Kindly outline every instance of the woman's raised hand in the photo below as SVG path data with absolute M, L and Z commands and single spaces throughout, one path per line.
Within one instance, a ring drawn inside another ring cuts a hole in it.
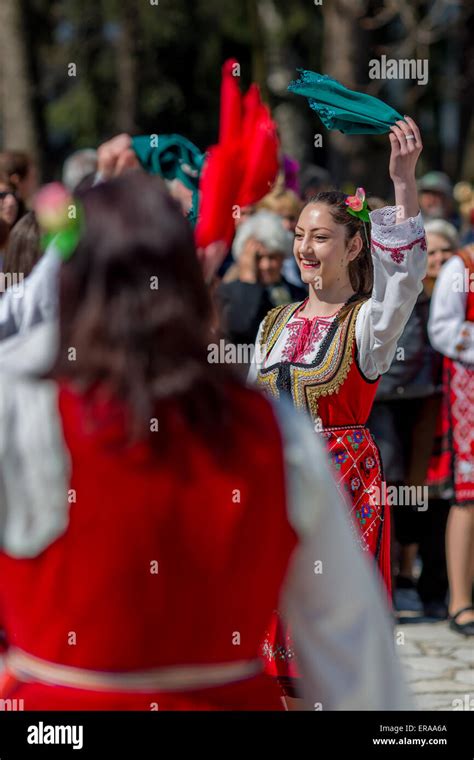
M 139 163 L 135 153 L 132 148 L 132 139 L 130 135 L 123 133 L 100 145 L 97 152 L 98 164 L 97 170 L 100 175 L 101 179 L 106 180 L 119 175 L 130 169 L 139 168 Z
M 419 129 L 414 120 L 405 115 L 405 121 L 399 120 L 392 127 L 389 135 L 391 146 L 391 152 L 389 169 L 395 192 L 395 201 L 398 208 L 396 219 L 396 223 L 401 223 L 409 218 L 417 216 L 419 209 L 415 172 L 416 165 L 423 147 Z
M 405 121 L 401 120 L 397 121 L 391 128 L 389 136 L 391 144 L 391 152 L 389 169 L 391 178 L 394 183 L 399 182 L 407 183 L 415 178 L 415 168 L 423 147 L 419 129 L 414 120 L 405 115 Z

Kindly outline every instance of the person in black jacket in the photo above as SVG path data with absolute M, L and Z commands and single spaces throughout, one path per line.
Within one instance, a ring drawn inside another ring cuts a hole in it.
M 428 267 L 423 289 L 398 343 L 396 354 L 389 371 L 382 376 L 368 425 L 380 448 L 386 483 L 397 486 L 424 486 L 435 435 L 435 428 L 441 397 L 441 355 L 431 347 L 427 330 L 431 295 L 436 278 L 442 265 L 455 252 L 457 245 L 457 230 L 444 220 L 433 220 L 425 224 L 428 252 Z M 439 491 L 429 484 L 428 503 L 421 508 L 406 506 L 393 506 L 395 534 L 399 547 L 399 567 L 395 582 L 394 602 L 398 610 L 424 612 L 426 617 L 442 619 L 447 616 L 446 594 L 448 587 L 444 536 L 449 507 L 448 494 Z M 413 577 L 413 565 L 418 554 L 422 561 L 421 575 L 416 581 Z
M 299 287 L 287 281 L 282 274 L 283 261 L 292 254 L 293 236 L 285 229 L 279 216 L 273 212 L 262 210 L 253 215 L 239 226 L 232 247 L 233 256 L 236 263 L 235 268 L 236 279 L 221 284 L 217 291 L 217 298 L 220 309 L 224 333 L 232 344 L 254 344 L 260 322 L 270 309 L 282 304 L 302 301 L 308 294 L 303 284 Z

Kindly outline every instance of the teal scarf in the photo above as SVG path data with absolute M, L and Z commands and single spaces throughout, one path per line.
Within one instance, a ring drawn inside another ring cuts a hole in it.
M 318 115 L 326 128 L 331 129 L 337 129 L 346 134 L 381 134 L 389 132 L 392 125 L 403 117 L 396 111 L 379 99 L 369 95 L 349 90 L 337 81 L 326 75 L 322 75 L 308 70 L 298 69 L 301 77 L 296 81 L 291 82 L 288 87 L 289 91 L 307 98 L 310 106 Z
M 193 143 L 183 136 L 177 134 L 165 135 L 137 136 L 132 139 L 132 146 L 142 167 L 149 173 L 158 175 L 168 180 L 178 179 L 193 192 L 193 204 L 188 216 L 191 223 L 195 224 L 197 218 L 199 178 L 205 156 Z

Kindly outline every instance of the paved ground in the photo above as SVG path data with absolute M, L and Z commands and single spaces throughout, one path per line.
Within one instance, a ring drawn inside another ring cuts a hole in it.
M 450 631 L 447 622 L 428 622 L 422 618 L 412 618 L 397 626 L 395 639 L 398 651 L 401 657 L 407 679 L 413 692 L 417 708 L 421 710 L 474 710 L 474 637 L 464 637 Z

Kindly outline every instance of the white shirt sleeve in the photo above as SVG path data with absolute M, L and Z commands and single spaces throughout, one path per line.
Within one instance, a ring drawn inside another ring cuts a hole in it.
M 422 281 L 426 274 L 427 255 L 424 229 L 421 214 L 395 225 L 397 207 L 387 207 L 371 212 L 371 247 L 374 272 L 374 281 L 372 297 L 360 308 L 356 324 L 356 342 L 358 350 L 358 362 L 361 370 L 366 377 L 373 380 L 388 370 L 395 354 L 398 340 L 408 320 L 423 286 Z
M 474 364 L 474 323 L 466 321 L 466 308 L 468 291 L 466 285 L 470 285 L 469 274 L 461 257 L 454 256 L 444 264 L 437 279 L 432 297 L 428 327 L 429 338 L 434 348 L 441 353 L 451 358 L 459 360 L 469 364 Z
M 263 357 L 260 355 L 261 351 L 261 339 L 263 326 L 265 319 L 260 323 L 255 342 L 255 348 L 253 357 L 250 366 L 247 378 L 247 383 L 252 386 L 256 381 L 258 373 L 263 365 Z
M 66 530 L 69 520 L 68 486 L 70 477 L 70 458 L 64 439 L 58 405 L 58 391 L 56 382 L 30 379 L 7 374 L 2 371 L 0 375 L 0 548 L 11 556 L 19 558 L 30 558 L 38 555 Z
M 350 524 L 348 507 L 344 505 L 330 473 L 328 461 L 322 443 L 314 433 L 308 421 L 286 404 L 275 404 L 283 435 L 288 487 L 288 508 L 290 520 L 300 539 L 300 543 L 294 553 L 286 580 L 282 606 L 291 631 L 302 680 L 303 698 L 307 710 L 400 710 L 413 709 L 395 650 L 391 622 L 385 597 L 371 559 L 358 547 Z
M 21 282 L 7 289 L 0 299 L 0 341 L 15 334 L 25 332 L 35 325 L 41 322 L 54 320 L 57 316 L 58 292 L 58 279 L 61 262 L 53 243 L 47 249 L 28 277 Z
M 36 325 L 26 332 L 15 335 L 0 341 L 0 368 L 2 373 L 7 373 L 12 376 L 35 376 L 49 371 L 52 367 L 57 355 L 59 342 L 59 327 L 57 321 L 47 321 Z

